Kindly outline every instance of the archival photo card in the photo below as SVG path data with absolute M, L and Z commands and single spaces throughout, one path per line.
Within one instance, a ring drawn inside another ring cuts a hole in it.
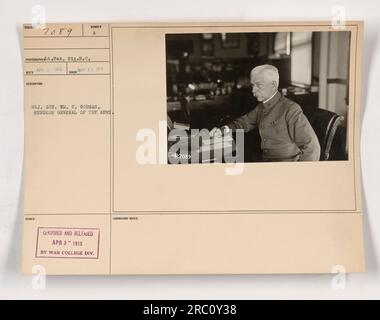
M 29 274 L 39 271 L 45 274 L 244 274 L 267 273 L 329 273 L 339 270 L 362 273 L 365 269 L 360 164 L 360 118 L 363 22 L 349 20 L 343 25 L 335 25 L 328 21 L 294 22 L 82 23 L 48 23 L 43 26 L 23 25 L 24 100 L 25 120 L 23 272 Z

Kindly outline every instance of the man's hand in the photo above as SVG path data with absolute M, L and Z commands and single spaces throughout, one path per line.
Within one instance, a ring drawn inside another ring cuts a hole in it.
M 228 133 L 229 132 L 229 128 L 226 126 L 224 126 L 220 128 L 214 127 L 210 132 L 210 136 L 215 138 L 220 137 L 222 137 L 224 133 Z
M 210 132 L 210 136 L 213 137 L 221 137 L 223 135 L 221 129 L 216 127 L 214 127 Z

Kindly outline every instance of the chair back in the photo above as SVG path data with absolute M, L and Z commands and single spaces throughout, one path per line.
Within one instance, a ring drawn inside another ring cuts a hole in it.
M 326 110 L 318 108 L 304 110 L 305 117 L 307 117 L 317 136 L 320 144 L 321 150 L 320 160 L 328 160 L 330 156 L 331 149 L 336 132 L 339 126 L 344 119 L 344 117 L 333 112 Z

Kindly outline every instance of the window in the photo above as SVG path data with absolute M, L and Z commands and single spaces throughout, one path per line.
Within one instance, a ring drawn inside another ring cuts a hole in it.
M 291 80 L 292 84 L 304 86 L 310 86 L 312 79 L 312 32 L 293 32 L 291 39 Z

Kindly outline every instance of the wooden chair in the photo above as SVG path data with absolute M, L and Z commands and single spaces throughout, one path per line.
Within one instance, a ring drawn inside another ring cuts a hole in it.
M 309 109 L 305 109 L 303 110 L 306 117 L 307 117 L 317 136 L 320 144 L 321 150 L 320 160 L 323 161 L 329 160 L 331 155 L 334 139 L 337 131 L 344 119 L 344 117 L 333 112 L 326 110 L 318 108 L 311 108 Z M 341 143 L 345 143 L 345 141 L 341 141 Z

